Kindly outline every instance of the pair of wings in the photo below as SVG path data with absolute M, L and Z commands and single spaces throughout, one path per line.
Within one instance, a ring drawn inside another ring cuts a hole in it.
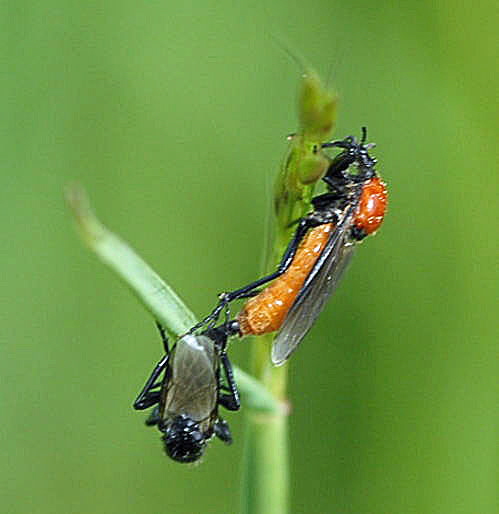
M 355 209 L 353 205 L 349 205 L 345 210 L 335 228 L 332 232 L 321 255 L 307 277 L 295 301 L 289 311 L 273 343 L 271 357 L 273 364 L 279 366 L 283 364 L 295 350 L 310 329 L 324 307 L 326 302 L 336 288 L 353 254 L 356 244 L 350 240 L 350 229 L 352 225 Z
M 170 363 L 171 369 L 165 400 L 165 407 L 170 416 L 186 415 L 196 421 L 208 419 L 217 406 L 218 390 L 219 385 L 218 380 L 219 357 L 216 352 L 215 346 L 212 340 L 204 335 L 192 335 L 188 334 L 178 340 L 172 352 L 173 358 Z

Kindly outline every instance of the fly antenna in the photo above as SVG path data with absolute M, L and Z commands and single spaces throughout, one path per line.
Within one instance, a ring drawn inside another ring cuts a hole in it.
M 296 50 L 291 48 L 291 44 L 286 41 L 284 37 L 277 35 L 277 33 L 268 31 L 268 35 L 279 48 L 281 50 L 300 68 L 301 73 L 307 73 L 311 68 L 309 64 L 307 64 L 306 59 Z

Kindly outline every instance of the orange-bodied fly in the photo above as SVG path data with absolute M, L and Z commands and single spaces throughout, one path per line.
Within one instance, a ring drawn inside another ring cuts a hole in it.
M 278 268 L 275 272 L 237 290 L 221 294 L 219 303 L 212 313 L 191 331 L 207 323 L 214 323 L 229 303 L 237 299 L 250 298 L 234 321 L 240 335 L 258 335 L 279 331 L 273 343 L 272 360 L 275 365 L 282 365 L 297 347 L 313 324 L 336 287 L 350 259 L 357 244 L 380 227 L 387 208 L 387 188 L 375 170 L 376 160 L 367 153 L 375 144 L 366 144 L 367 130 L 362 127 L 363 136 L 360 142 L 353 136 L 323 144 L 322 148 L 335 147 L 343 149 L 331 162 L 323 179 L 328 191 L 312 199 L 313 211 L 299 220 L 297 229 L 282 258 Z M 273 282 L 263 289 L 258 289 L 269 282 Z

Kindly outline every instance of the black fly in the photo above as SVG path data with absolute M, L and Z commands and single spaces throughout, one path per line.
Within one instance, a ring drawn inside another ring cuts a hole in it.
M 159 361 L 133 405 L 135 409 L 140 410 L 155 406 L 145 424 L 156 427 L 163 433 L 162 438 L 167 455 L 176 461 L 185 463 L 197 461 L 202 455 L 208 441 L 215 435 L 228 445 L 232 442 L 229 426 L 218 414 L 219 405 L 233 411 L 240 409 L 239 395 L 226 349 L 227 339 L 231 334 L 231 323 L 215 328 L 211 328 L 197 335 L 188 333 L 178 339 L 170 350 L 165 330 L 157 323 L 164 344 L 165 356 Z M 223 369 L 226 385 L 222 384 L 221 369 Z M 163 372 L 163 378 L 157 381 Z

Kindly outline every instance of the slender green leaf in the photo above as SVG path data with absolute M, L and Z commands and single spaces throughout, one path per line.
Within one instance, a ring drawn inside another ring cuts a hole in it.
M 159 276 L 129 245 L 103 225 L 94 214 L 84 190 L 80 186 L 72 185 L 66 189 L 66 198 L 77 223 L 80 234 L 87 245 L 107 266 L 119 276 L 157 320 L 175 337 L 189 330 L 197 321 L 195 317 L 179 297 Z M 234 367 L 234 371 L 240 391 L 246 402 L 253 409 L 266 412 L 279 412 L 279 405 L 267 388 L 260 382 L 241 370 Z

